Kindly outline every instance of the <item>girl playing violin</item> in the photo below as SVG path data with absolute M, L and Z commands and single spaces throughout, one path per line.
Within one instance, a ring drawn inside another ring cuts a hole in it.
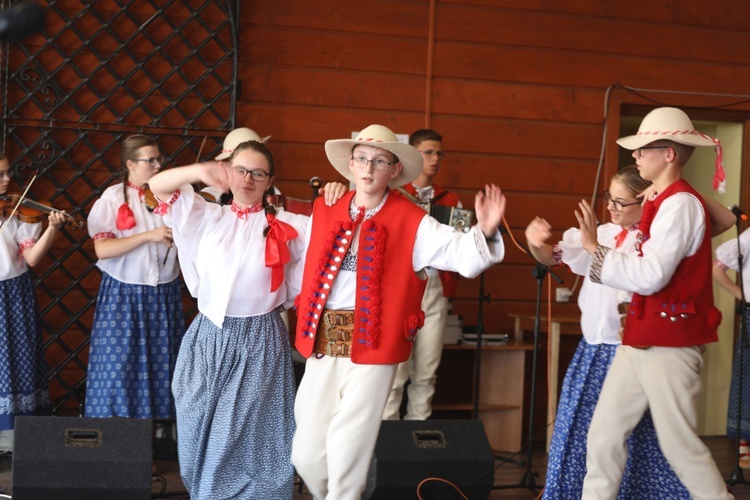
M 60 212 L 50 212 L 48 228 L 42 233 L 42 222 L 34 223 L 25 222 L 14 216 L 10 216 L 10 209 L 7 214 L 1 216 L 0 243 L 0 437 L 8 438 L 0 440 L 0 448 L 3 452 L 12 450 L 14 420 L 17 415 L 44 415 L 50 412 L 49 391 L 42 339 L 38 318 L 37 300 L 28 269 L 38 264 L 49 250 L 59 230 L 65 222 L 65 215 Z M 0 196 L 7 193 L 10 177 L 10 167 L 8 158 L 0 153 Z
M 156 142 L 152 137 L 138 134 L 122 140 L 120 176 L 124 182 L 109 187 L 95 203 L 88 218 L 89 228 L 102 277 L 91 335 L 85 406 L 86 417 L 174 418 L 174 407 L 170 384 L 181 339 L 184 332 L 184 317 L 175 249 L 172 245 L 172 232 L 153 211 L 152 195 L 148 192 L 147 183 L 161 167 L 163 160 Z

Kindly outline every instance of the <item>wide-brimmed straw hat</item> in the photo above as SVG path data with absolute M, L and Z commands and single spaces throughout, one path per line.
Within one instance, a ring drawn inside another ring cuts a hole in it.
M 724 193 L 726 188 L 726 174 L 723 162 L 722 146 L 717 138 L 712 138 L 695 130 L 691 120 L 685 112 L 677 108 L 667 107 L 661 107 L 653 110 L 644 117 L 636 134 L 620 138 L 616 142 L 625 149 L 634 150 L 659 140 L 668 140 L 684 145 L 714 147 L 716 151 L 716 156 L 713 183 L 713 189 L 719 193 Z
M 423 167 L 422 157 L 418 150 L 411 145 L 400 142 L 392 131 L 385 126 L 373 124 L 360 131 L 355 139 L 348 139 L 328 140 L 325 144 L 325 151 L 330 162 L 338 172 L 351 182 L 354 182 L 354 177 L 349 168 L 349 162 L 353 147 L 359 145 L 371 146 L 387 150 L 397 156 L 403 168 L 399 175 L 389 181 L 389 188 L 398 188 L 414 180 L 421 174 Z
M 707 136 L 696 131 L 690 119 L 686 113 L 678 108 L 662 107 L 653 110 L 644 117 L 636 134 L 618 139 L 616 142 L 625 149 L 634 150 L 658 140 L 668 140 L 691 146 L 716 146 L 716 142 Z
M 224 160 L 230 157 L 239 144 L 250 141 L 256 141 L 264 144 L 271 136 L 267 136 L 262 139 L 256 132 L 249 128 L 242 127 L 233 130 L 227 134 L 222 147 L 222 151 L 219 155 L 215 157 L 215 160 Z

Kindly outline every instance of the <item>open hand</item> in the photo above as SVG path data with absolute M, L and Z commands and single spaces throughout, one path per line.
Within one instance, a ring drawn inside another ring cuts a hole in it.
M 580 213 L 575 210 L 575 215 L 579 223 L 582 245 L 587 252 L 591 254 L 595 252 L 598 245 L 597 240 L 597 221 L 596 216 L 592 208 L 586 200 L 582 200 L 579 204 Z
M 486 185 L 484 190 L 477 193 L 475 197 L 475 211 L 479 227 L 486 237 L 493 237 L 502 221 L 506 205 L 506 199 L 499 187 L 493 184 L 490 185 Z

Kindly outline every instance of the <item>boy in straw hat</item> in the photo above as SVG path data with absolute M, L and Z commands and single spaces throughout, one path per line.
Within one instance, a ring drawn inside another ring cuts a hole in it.
M 433 220 L 423 209 L 389 191 L 416 179 L 424 165 L 420 154 L 414 147 L 399 142 L 390 129 L 374 124 L 361 131 L 354 140 L 330 140 L 324 145 L 330 164 L 357 187 L 331 207 L 317 201 L 314 206 L 297 314 L 296 348 L 308 359 L 295 404 L 296 429 L 292 450 L 292 462 L 315 498 L 356 499 L 363 492 L 384 409 L 398 364 L 408 359 L 414 339 L 425 318 L 420 306 L 425 287 L 424 268 L 430 267 L 458 272 L 472 278 L 504 257 L 504 246 L 498 231 L 506 201 L 498 186 L 488 185 L 475 196 L 475 207 L 478 224 L 465 234 Z
M 677 108 L 656 108 L 643 119 L 637 134 L 619 139 L 619 146 L 632 150 L 641 176 L 651 181 L 658 195 L 645 203 L 640 228 L 642 234 L 637 254 L 614 252 L 596 242 L 596 215 L 585 200 L 579 204 L 581 212 L 576 212 L 584 248 L 593 256 L 590 272 L 592 281 L 634 293 L 630 303 L 621 304 L 627 313 L 622 342 L 616 353 L 604 383 L 588 434 L 587 474 L 584 480 L 582 499 L 616 499 L 627 455 L 626 440 L 646 410 L 650 410 L 661 448 L 668 461 L 694 499 L 732 499 L 707 447 L 696 434 L 698 397 L 701 389 L 700 374 L 704 344 L 718 340 L 716 330 L 722 316 L 713 303 L 711 260 L 710 221 L 703 198 L 682 177 L 683 169 L 696 146 L 717 147 L 717 170 L 714 187 L 718 187 L 723 178 L 718 141 L 696 132 L 687 114 Z

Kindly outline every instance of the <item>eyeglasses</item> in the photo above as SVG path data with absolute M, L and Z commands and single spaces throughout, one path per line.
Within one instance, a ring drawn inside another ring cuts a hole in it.
M 624 208 L 630 206 L 640 204 L 642 202 L 638 200 L 634 202 L 628 203 L 624 203 L 617 200 L 613 199 L 609 191 L 603 191 L 603 198 L 607 204 L 612 203 L 613 207 L 615 211 L 622 212 Z
M 658 149 L 668 149 L 671 147 L 669 146 L 648 146 L 644 147 L 638 148 L 635 151 L 637 156 L 640 160 L 644 155 L 643 150 Z
M 434 155 L 436 155 L 441 159 L 445 158 L 445 152 L 441 150 L 419 150 L 420 153 L 426 156 L 430 157 Z
M 248 174 L 250 175 L 253 181 L 262 181 L 269 177 L 269 173 L 265 172 L 266 171 L 260 169 L 252 170 L 248 170 L 244 168 L 240 167 L 232 167 L 232 169 L 237 175 L 241 175 L 243 179 L 246 179 Z
M 149 166 L 153 168 L 164 163 L 165 160 L 163 156 L 158 156 L 160 157 L 146 158 L 140 159 L 140 158 L 132 160 L 135 161 L 143 161 L 148 162 Z
M 10 180 L 12 175 L 10 170 L 8 170 L 0 172 L 0 179 L 3 179 Z
M 383 171 L 387 170 L 387 169 L 396 162 L 389 162 L 381 158 L 377 158 L 372 160 L 367 158 L 363 156 L 358 156 L 356 157 L 352 157 L 356 165 L 360 168 L 366 168 L 369 162 L 371 163 L 374 169 L 378 171 Z

